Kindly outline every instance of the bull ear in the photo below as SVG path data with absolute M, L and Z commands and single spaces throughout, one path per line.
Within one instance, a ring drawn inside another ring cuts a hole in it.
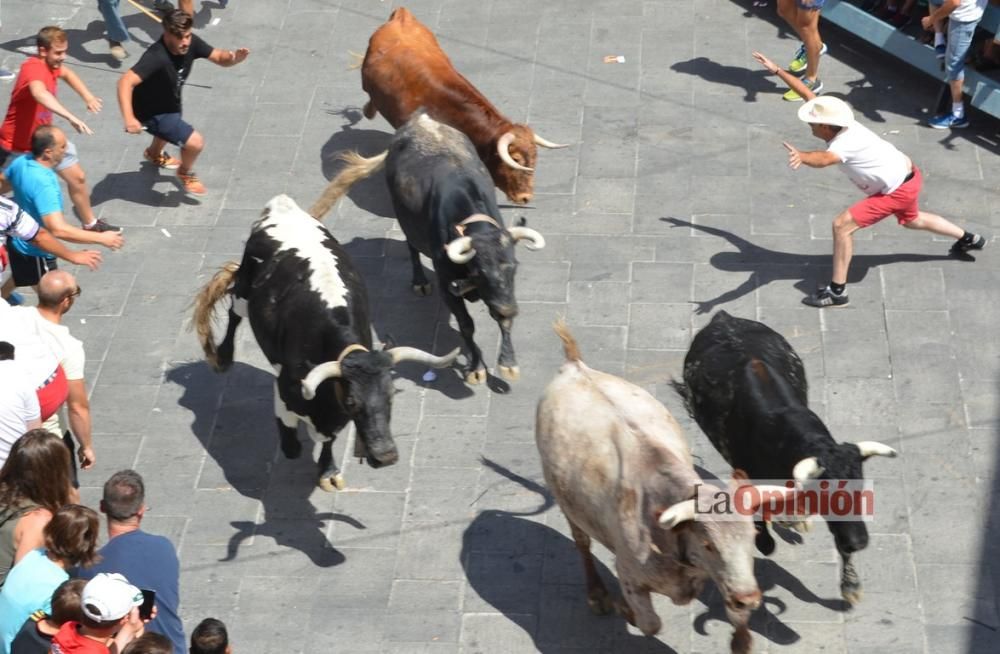
M 628 548 L 639 564 L 644 564 L 650 555 L 652 541 L 649 526 L 642 510 L 643 494 L 641 489 L 630 486 L 624 486 L 619 489 L 618 504 L 618 511 L 620 523 Z

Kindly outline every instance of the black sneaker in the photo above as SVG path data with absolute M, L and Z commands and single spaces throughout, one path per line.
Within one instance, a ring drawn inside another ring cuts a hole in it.
M 108 223 L 102 219 L 98 219 L 93 225 L 83 227 L 86 231 L 106 232 L 110 231 L 117 232 L 121 232 L 122 228 Z
M 982 250 L 985 246 L 987 242 L 984 236 L 980 235 L 975 235 L 970 243 L 964 243 L 960 240 L 956 241 L 951 247 L 949 252 L 953 255 L 959 255 L 964 254 L 971 250 Z
M 817 290 L 817 292 L 803 299 L 803 303 L 815 307 L 820 308 L 833 306 L 835 307 L 844 306 L 849 303 L 849 296 L 845 293 L 838 295 L 833 293 L 828 285 Z

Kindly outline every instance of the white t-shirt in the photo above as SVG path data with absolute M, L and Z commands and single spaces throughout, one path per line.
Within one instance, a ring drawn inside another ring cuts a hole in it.
M 949 19 L 964 23 L 973 22 L 978 22 L 984 14 L 988 0 L 960 0 L 959 6 L 954 9 L 948 17 Z
M 68 328 L 63 325 L 54 323 L 44 318 L 35 307 L 16 307 L 35 318 L 40 334 L 47 338 L 48 345 L 61 364 L 68 381 L 80 380 L 84 379 L 85 354 L 82 342 L 71 335 Z M 43 423 L 43 427 L 56 434 L 61 434 L 68 429 L 67 403 L 64 403 L 57 412 L 53 414 Z
M 888 194 L 896 190 L 905 180 L 910 171 L 908 158 L 892 144 L 882 139 L 866 127 L 855 121 L 841 131 L 828 145 L 827 149 L 841 159 L 840 167 L 852 182 L 867 195 Z
M 36 320 L 37 312 L 32 308 L 30 312 L 26 308 L 9 306 L 6 302 L 0 300 L 0 341 L 6 341 L 15 346 L 15 359 L 21 366 L 27 382 L 34 389 L 39 388 L 55 371 L 59 362 L 57 356 L 50 347 L 48 335 L 42 331 Z
M 40 420 L 40 410 L 35 388 L 28 380 L 22 365 L 16 359 L 17 354 L 15 351 L 15 360 L 0 361 L 0 467 L 6 459 L 13 443 L 25 433 L 29 422 Z

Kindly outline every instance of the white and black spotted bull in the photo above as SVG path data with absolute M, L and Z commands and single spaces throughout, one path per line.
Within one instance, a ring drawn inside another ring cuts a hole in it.
M 808 387 L 803 363 L 785 338 L 761 322 L 734 317 L 720 310 L 694 338 L 684 361 L 683 383 L 674 382 L 674 388 L 682 397 L 691 415 L 729 464 L 756 479 L 795 479 L 800 486 L 814 479 L 839 480 L 863 480 L 862 463 L 873 455 L 896 457 L 895 449 L 878 442 L 837 443 L 823 422 L 808 406 Z M 843 563 L 841 589 L 844 599 L 853 605 L 862 598 L 862 586 L 852 563 L 851 554 L 867 547 L 868 533 L 863 521 L 828 521 L 828 525 Z M 758 522 L 757 549 L 767 556 L 773 552 L 775 543 L 764 522 Z
M 718 501 L 720 492 L 731 496 L 736 486 L 723 490 L 702 481 L 694 469 L 692 457 L 680 427 L 666 408 L 646 391 L 618 377 L 592 369 L 582 362 L 577 346 L 563 322 L 556 325 L 567 359 L 543 394 L 536 413 L 536 438 L 546 482 L 566 517 L 583 560 L 590 608 L 597 613 L 609 612 L 613 604 L 597 572 L 589 546 L 594 538 L 615 554 L 615 566 L 626 604 L 618 609 L 647 636 L 658 633 L 662 623 L 651 602 L 650 592 L 667 595 L 675 604 L 686 604 L 699 595 L 706 580 L 712 579 L 724 598 L 727 615 L 736 629 L 730 646 L 733 652 L 750 652 L 752 640 L 748 627 L 750 613 L 761 604 L 761 594 L 754 575 L 754 526 L 750 515 L 721 516 L 704 512 L 696 514 L 696 505 L 707 507 Z M 758 492 L 784 493 L 786 489 L 758 487 Z
M 343 488 L 344 481 L 330 451 L 334 437 L 352 420 L 356 428 L 355 454 L 377 467 L 396 463 L 399 454 L 389 429 L 393 392 L 392 367 L 402 361 L 417 361 L 437 368 L 449 365 L 458 357 L 459 349 L 444 358 L 408 346 L 373 351 L 367 294 L 364 283 L 342 246 L 321 223 L 313 219 L 284 194 L 269 200 L 260 219 L 252 226 L 241 263 L 228 262 L 208 283 L 195 299 L 194 324 L 207 359 L 216 370 L 225 370 L 233 363 L 235 331 L 243 318 L 248 317 L 257 342 L 275 372 L 274 403 L 282 451 L 289 459 L 301 455 L 301 444 L 297 437 L 297 424 L 304 421 L 311 438 L 322 443 L 319 461 L 319 486 L 326 491 Z M 233 296 L 225 339 L 216 347 L 211 325 L 215 304 L 226 295 Z
M 419 295 L 428 295 L 431 290 L 419 258 L 421 253 L 432 259 L 444 300 L 456 320 L 468 354 L 467 382 L 475 384 L 486 380 L 486 371 L 481 351 L 474 341 L 474 323 L 465 305 L 465 301 L 483 300 L 502 333 L 497 369 L 502 377 L 513 380 L 520 377 L 510 333 L 518 309 L 514 288 L 517 265 L 515 245 L 522 241 L 532 250 L 542 249 L 546 243 L 540 233 L 524 226 L 505 228 L 489 175 L 468 137 L 422 112 L 418 112 L 397 130 L 387 151 L 368 159 L 350 151 L 340 156 L 348 164 L 330 183 L 323 195 L 310 211 L 313 216 L 321 216 L 356 182 L 369 176 L 384 167 L 395 214 L 406 237 L 411 257 L 413 290 Z

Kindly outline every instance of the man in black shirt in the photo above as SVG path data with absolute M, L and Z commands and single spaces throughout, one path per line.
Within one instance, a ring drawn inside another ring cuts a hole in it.
M 147 49 L 136 64 L 120 78 L 118 85 L 118 98 L 126 132 L 136 135 L 145 129 L 154 136 L 151 146 L 144 151 L 144 158 L 160 168 L 175 170 L 183 189 L 191 195 L 202 196 L 208 192 L 193 171 L 194 163 L 204 147 L 204 137 L 182 119 L 182 89 L 195 59 L 205 58 L 219 66 L 227 67 L 242 63 L 249 54 L 249 49 L 223 50 L 214 48 L 192 33 L 193 17 L 188 13 L 176 10 L 165 13 L 162 23 L 164 30 L 163 37 Z M 163 151 L 168 142 L 181 147 L 181 161 L 177 160 Z

